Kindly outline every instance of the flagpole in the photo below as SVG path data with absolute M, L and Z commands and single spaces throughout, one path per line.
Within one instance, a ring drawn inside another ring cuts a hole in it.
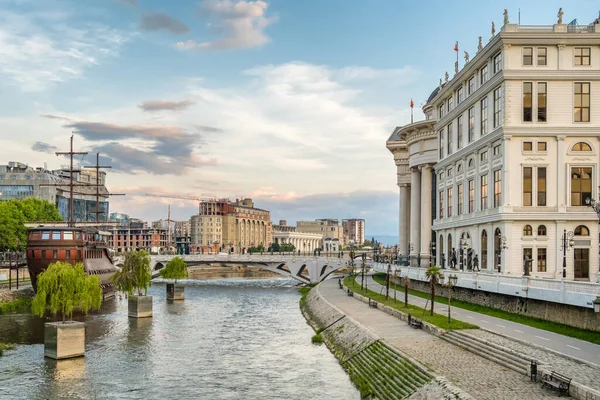
M 411 97 L 410 107 L 411 109 L 411 125 L 413 122 L 413 113 L 414 103 Z

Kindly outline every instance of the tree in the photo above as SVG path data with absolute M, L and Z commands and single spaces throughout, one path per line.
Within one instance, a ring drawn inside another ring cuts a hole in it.
M 289 243 L 284 243 L 280 245 L 280 251 L 283 252 L 294 252 L 296 249 L 294 245 Z
M 280 252 L 280 246 L 278 242 L 274 242 L 270 247 L 269 251 L 276 252 Z
M 166 267 L 160 270 L 160 276 L 166 279 L 174 279 L 176 283 L 178 279 L 188 278 L 188 274 L 187 265 L 183 258 L 179 257 L 175 257 L 167 263 Z
M 405 307 L 408 307 L 408 288 L 410 284 L 410 279 L 407 274 L 403 278 L 404 289 L 405 295 Z
M 122 269 L 118 271 L 111 277 L 117 290 L 124 291 L 131 295 L 135 289 L 139 296 L 142 296 L 142 289 L 145 295 L 152 277 L 150 267 L 150 256 L 146 251 L 142 250 L 143 251 L 135 251 L 126 254 Z
M 264 247 L 261 243 L 260 245 L 254 247 L 250 247 L 248 250 L 249 253 L 257 253 L 264 252 Z
M 430 283 L 431 305 L 431 315 L 435 314 L 434 313 L 435 288 L 435 286 L 438 282 L 441 276 L 441 271 L 440 267 L 436 266 L 432 266 L 427 269 L 425 276 L 429 279 Z
M 100 277 L 96 275 L 92 275 L 86 276 L 83 264 L 79 263 L 72 265 L 68 263 L 59 261 L 52 264 L 37 277 L 37 292 L 32 302 L 32 309 L 33 313 L 41 317 L 49 310 L 55 316 L 60 310 L 64 323 L 66 318 L 71 319 L 73 312 L 75 308 L 81 310 L 85 315 L 91 309 L 99 309 L 102 301 L 102 290 L 100 286 Z
M 62 218 L 55 206 L 47 201 L 41 200 L 34 198 L 29 198 L 22 200 L 13 200 L 0 202 L 0 251 L 15 251 L 22 250 L 26 247 L 27 241 L 27 229 L 24 224 L 27 222 L 38 222 L 61 221 Z

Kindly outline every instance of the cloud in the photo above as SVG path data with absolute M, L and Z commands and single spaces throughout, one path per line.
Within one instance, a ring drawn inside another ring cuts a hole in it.
M 47 153 L 51 154 L 57 151 L 57 147 L 44 142 L 38 141 L 31 147 L 31 150 L 38 152 Z
M 188 108 L 195 103 L 191 102 L 193 101 L 185 100 L 179 102 L 160 100 L 149 100 L 141 103 L 138 107 L 145 111 L 150 112 L 166 110 L 171 111 L 180 111 L 184 110 Z
M 140 24 L 140 28 L 144 30 L 151 31 L 165 30 L 175 35 L 180 35 L 189 32 L 187 25 L 180 21 L 173 18 L 166 14 L 162 12 L 156 12 L 158 13 L 149 14 L 142 17 Z
M 120 3 L 134 7 L 136 7 L 138 5 L 137 0 L 116 0 Z
M 345 67 L 336 71 L 337 76 L 341 82 L 365 81 L 381 79 L 385 79 L 388 84 L 399 85 L 411 83 L 420 76 L 420 72 L 411 66 L 407 66 L 402 68 L 388 69 L 376 69 L 371 67 L 359 66 L 354 66 L 350 67 Z
M 220 37 L 212 41 L 200 42 L 193 40 L 177 42 L 176 47 L 183 49 L 210 50 L 229 50 L 243 48 L 247 48 L 264 45 L 271 40 L 264 33 L 265 28 L 277 20 L 273 17 L 269 18 L 265 15 L 268 5 L 265 1 L 257 0 L 258 1 L 207 0 L 201 4 L 201 16 L 209 21 L 207 25 L 210 31 Z
M 128 39 L 124 33 L 98 23 L 81 25 L 73 21 L 69 15 L 56 12 L 21 14 L 8 11 L 0 11 L 0 77 L 0 81 L 17 86 L 24 92 L 43 91 L 56 84 L 81 77 L 87 69 L 100 64 L 104 59 L 118 55 L 121 48 Z
M 197 125 L 194 126 L 199 130 L 203 132 L 212 133 L 220 133 L 224 132 L 223 129 L 221 129 L 216 127 Z

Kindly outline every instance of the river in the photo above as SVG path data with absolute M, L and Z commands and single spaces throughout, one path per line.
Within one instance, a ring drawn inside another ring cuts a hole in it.
M 86 321 L 86 357 L 77 359 L 57 361 L 43 358 L 43 321 L 37 317 L 21 314 L 0 316 L 0 340 L 17 343 L 16 350 L 6 352 L 0 359 L 0 399 L 236 399 L 360 399 L 359 395 L 341 366 L 325 346 L 311 344 L 312 329 L 306 323 L 299 309 L 299 295 L 294 281 L 286 279 L 246 279 L 233 278 L 206 281 L 192 280 L 186 282 L 185 302 L 170 303 L 165 300 L 165 285 L 154 283 L 149 292 L 153 297 L 154 318 L 134 319 L 127 317 L 127 301 L 117 299 L 106 301 L 99 312 L 79 318 Z

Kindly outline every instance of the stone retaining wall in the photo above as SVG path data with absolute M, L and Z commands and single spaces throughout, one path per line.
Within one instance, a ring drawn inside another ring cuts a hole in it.
M 529 317 L 542 319 L 575 327 L 600 332 L 600 318 L 597 317 L 593 309 L 584 308 L 575 306 L 513 296 L 459 287 L 453 287 L 452 298 L 474 304 L 481 305 Z M 409 288 L 425 293 L 430 293 L 429 283 L 415 280 L 411 280 Z M 436 290 L 436 296 L 440 296 L 447 297 L 447 289 L 441 285 L 437 285 Z M 397 285 L 402 285 L 398 278 Z
M 32 288 L 24 288 L 26 289 L 12 290 L 13 291 L 5 290 L 0 290 L 0 304 L 14 301 L 23 296 L 31 297 L 35 296 Z

